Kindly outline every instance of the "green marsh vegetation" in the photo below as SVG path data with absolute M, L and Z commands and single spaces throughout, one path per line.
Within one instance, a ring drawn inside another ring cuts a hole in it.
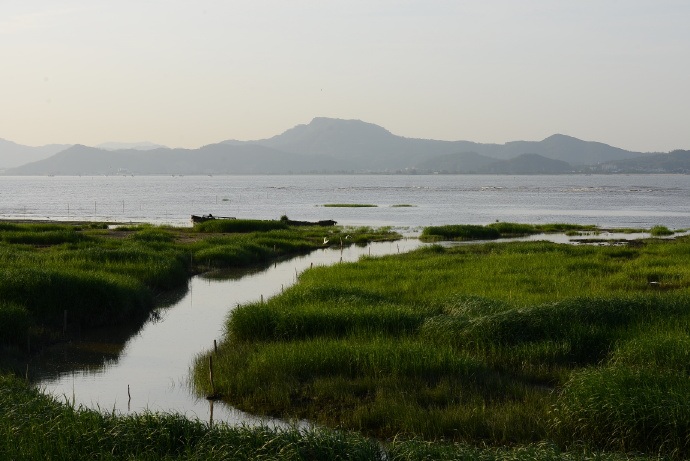
M 687 450 L 686 374 L 689 326 L 686 308 L 688 240 L 662 241 L 656 239 L 635 247 L 574 247 L 544 243 L 492 244 L 451 249 L 433 245 L 415 253 L 309 270 L 300 277 L 300 284 L 269 301 L 240 307 L 228 326 L 229 335 L 216 361 L 216 387 L 223 386 L 225 398 L 247 409 L 273 414 L 302 415 L 330 425 L 362 431 L 364 435 L 326 429 L 296 430 L 213 427 L 175 415 L 114 416 L 83 409 L 48 398 L 16 378 L 0 375 L 0 458 L 15 459 L 370 459 L 636 459 L 625 451 L 659 453 L 680 459 Z M 212 268 L 256 264 L 322 246 L 325 234 L 332 244 L 349 243 L 370 231 L 375 239 L 395 238 L 388 230 L 303 228 L 223 233 L 145 225 L 110 231 L 84 227 L 64 230 L 63 239 L 9 243 L 19 233 L 50 232 L 42 228 L 1 228 L 0 235 L 0 315 L 0 349 L 5 356 L 26 347 L 27 334 L 34 340 L 50 334 L 61 338 L 63 308 L 70 308 L 70 327 L 120 321 L 125 312 L 147 313 L 158 294 L 185 282 L 189 274 Z M 196 371 L 199 384 L 205 385 L 203 357 Z M 366 435 L 397 438 L 381 445 Z
M 259 265 L 323 247 L 324 234 L 342 246 L 365 240 L 387 240 L 400 238 L 388 229 L 303 227 L 291 228 L 283 223 L 233 220 L 232 226 L 198 226 L 194 229 L 146 225 L 131 225 L 110 229 L 102 225 L 15 224 L 0 223 L 0 354 L 0 459 L 131 459 L 305 459 L 375 459 L 370 453 L 380 453 L 380 446 L 363 437 L 322 430 L 306 434 L 301 431 L 214 427 L 176 415 L 145 415 L 122 417 L 103 414 L 56 401 L 9 374 L 9 368 L 22 373 L 28 348 L 34 352 L 47 343 L 68 340 L 86 329 L 114 323 L 130 323 L 146 316 L 160 298 L 184 285 L 192 274 L 211 269 Z
M 134 459 L 139 460 L 244 460 L 327 461 L 336 460 L 379 461 L 440 460 L 445 459 L 498 461 L 571 460 L 623 461 L 650 459 L 588 450 L 564 455 L 556 445 L 547 443 L 516 447 L 479 448 L 464 444 L 431 443 L 420 440 L 397 440 L 384 444 L 352 432 L 330 430 L 325 428 L 297 429 L 276 429 L 264 427 L 229 427 L 222 424 L 211 426 L 197 420 L 190 420 L 180 415 L 147 413 L 139 415 L 118 416 L 77 407 L 69 402 L 62 402 L 41 393 L 17 378 L 0 375 L 0 460 L 29 461 L 40 459 L 63 460 L 89 459 L 110 460 Z
M 342 228 L 290 227 L 279 221 L 233 220 L 217 220 L 200 224 L 191 229 L 146 225 L 121 226 L 111 230 L 99 225 L 28 224 L 0 223 L 0 318 L 0 345 L 23 347 L 30 343 L 36 346 L 62 338 L 67 332 L 109 324 L 119 323 L 149 314 L 159 294 L 184 285 L 192 274 L 212 269 L 266 264 L 271 261 L 323 247 L 324 235 L 340 245 L 340 237 L 351 236 L 341 244 L 348 245 L 355 241 L 399 238 L 389 230 L 349 229 L 345 235 Z
M 486 225 L 448 225 L 427 227 L 422 231 L 421 239 L 425 241 L 458 240 L 490 240 L 511 237 L 517 237 L 535 234 L 546 233 L 564 233 L 572 235 L 576 233 L 589 232 L 593 232 L 597 230 L 596 226 L 586 225 L 562 224 L 564 223 L 542 224 L 538 225 L 502 222 L 497 222 Z
M 690 239 L 683 237 L 672 240 L 649 239 L 626 246 L 580 246 L 538 242 L 507 242 L 447 248 L 435 244 L 410 253 L 309 270 L 301 275 L 298 284 L 266 302 L 243 305 L 232 312 L 226 327 L 227 335 L 214 359 L 215 389 L 238 408 L 259 413 L 311 419 L 324 425 L 354 430 L 384 439 L 412 439 L 440 453 L 448 446 L 430 442 L 449 441 L 490 449 L 478 450 L 490 460 L 501 447 L 550 447 L 554 452 L 542 459 L 579 458 L 583 446 L 605 451 L 613 458 L 632 452 L 681 459 L 690 454 L 690 352 Z M 209 394 L 207 357 L 201 356 L 195 367 L 195 381 L 201 393 Z
M 674 234 L 674 232 L 666 227 L 658 225 L 651 228 L 650 232 L 652 236 L 669 236 Z

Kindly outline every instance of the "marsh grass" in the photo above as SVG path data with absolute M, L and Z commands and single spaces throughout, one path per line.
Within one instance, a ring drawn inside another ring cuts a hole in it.
M 338 229 L 311 228 L 287 229 L 283 223 L 268 221 L 250 221 L 232 220 L 231 224 L 240 223 L 244 230 L 268 227 L 273 230 L 245 232 L 222 235 L 208 235 L 189 229 L 179 229 L 163 226 L 141 225 L 110 231 L 104 236 L 90 234 L 90 226 L 0 223 L 0 294 L 1 344 L 26 344 L 26 337 L 44 328 L 64 331 L 64 312 L 68 311 L 68 330 L 125 322 L 144 315 L 153 308 L 154 297 L 158 294 L 184 285 L 191 274 L 210 269 L 254 266 L 287 256 L 304 253 L 323 246 L 324 234 L 332 238 L 345 237 Z M 366 233 L 350 228 L 351 239 L 345 239 L 346 244 L 377 238 L 399 238 L 387 229 L 378 230 L 366 228 Z
M 434 226 L 428 227 L 423 229 L 421 236 L 423 240 L 431 241 L 436 240 L 489 240 L 501 238 L 516 237 L 534 234 L 545 233 L 568 233 L 589 231 L 593 231 L 597 228 L 593 226 L 560 223 L 544 224 L 538 225 L 502 222 L 496 222 L 485 226 L 475 225 L 456 225 Z
M 686 451 L 686 417 L 664 422 L 661 414 L 675 415 L 688 410 L 682 396 L 690 395 L 678 377 L 687 375 L 690 326 L 690 244 L 683 238 L 672 241 L 652 239 L 624 247 L 571 246 L 544 242 L 490 243 L 449 248 L 433 245 L 414 252 L 304 271 L 298 284 L 265 303 L 254 303 L 239 307 L 229 317 L 226 337 L 217 356 L 216 387 L 232 404 L 255 412 L 311 418 L 324 424 L 342 426 L 380 437 L 413 436 L 430 440 L 447 439 L 488 445 L 530 444 L 549 439 L 571 449 L 581 442 L 614 450 L 632 450 L 681 458 Z M 207 392 L 206 356 L 198 357 L 194 378 L 201 393 Z M 606 394 L 619 391 L 614 401 L 629 402 L 622 416 L 606 406 Z M 637 420 L 649 417 L 650 426 Z M 648 396 L 635 402 L 649 388 Z M 610 387 L 599 386 L 607 378 Z
M 73 226 L 54 224 L 18 224 L 2 222 L 0 225 L 0 241 L 9 244 L 46 245 L 58 245 L 64 243 L 73 243 L 90 239 L 87 235 L 77 232 L 77 228 Z
M 443 226 L 435 226 L 427 227 L 422 231 L 421 238 L 427 240 L 478 240 L 482 239 L 487 240 L 492 239 L 496 239 L 500 237 L 500 232 L 496 229 L 489 227 L 474 225 L 447 225 Z
M 149 413 L 127 416 L 104 414 L 60 402 L 41 394 L 15 379 L 0 375 L 0 458 L 10 460 L 63 459 L 98 459 L 115 460 L 126 459 L 149 460 L 269 460 L 385 460 L 381 445 L 355 434 L 318 429 L 272 429 L 265 427 L 230 427 L 220 424 L 213 426 L 177 415 Z
M 194 231 L 205 233 L 240 233 L 263 232 L 280 229 L 288 229 L 288 224 L 282 221 L 262 220 L 230 219 L 216 219 L 194 224 Z
M 337 460 L 370 461 L 450 460 L 519 461 L 595 461 L 649 460 L 658 458 L 604 452 L 575 447 L 572 451 L 565 452 L 555 444 L 546 442 L 504 447 L 475 446 L 461 443 L 436 443 L 402 436 L 384 443 L 342 430 L 330 430 L 322 427 L 277 429 L 265 427 L 227 426 L 219 422 L 212 426 L 174 414 L 149 413 L 121 416 L 89 410 L 45 396 L 16 379 L 0 375 L 0 458 L 15 461 L 91 459 L 114 460 L 128 459 L 145 460 L 247 460 L 324 461 Z M 385 408 L 380 412 L 372 411 L 360 414 L 361 421 L 379 425 L 378 418 L 385 417 Z M 463 427 L 459 414 L 455 421 L 445 420 L 449 427 Z M 519 424 L 523 422 L 495 415 L 507 424 Z M 417 416 L 412 409 L 404 413 L 411 419 Z M 468 411 L 466 418 L 473 419 L 472 414 Z
M 657 451 L 684 460 L 690 449 L 690 441 L 687 436 L 690 431 L 690 383 L 686 373 L 671 372 L 650 368 L 612 366 L 585 369 L 574 373 L 566 384 L 554 410 L 553 424 L 561 437 L 567 440 L 587 440 L 601 447 L 622 451 Z
M 659 226 L 655 226 L 650 229 L 650 234 L 653 236 L 667 236 L 672 235 L 675 233 L 667 228 L 668 227 L 657 225 Z

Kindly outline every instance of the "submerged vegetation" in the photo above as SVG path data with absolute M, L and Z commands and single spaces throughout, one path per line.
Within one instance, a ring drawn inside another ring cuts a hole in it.
M 491 243 L 450 248 L 433 245 L 407 254 L 376 258 L 364 258 L 357 263 L 310 269 L 300 276 L 299 284 L 267 302 L 239 306 L 228 319 L 227 334 L 214 360 L 216 390 L 237 407 L 253 412 L 311 419 L 321 424 L 346 428 L 385 439 L 409 437 L 431 441 L 449 440 L 481 446 L 528 445 L 547 442 L 571 451 L 582 445 L 623 453 L 638 452 L 683 459 L 690 451 L 690 387 L 688 383 L 690 334 L 690 240 L 682 238 L 673 241 L 647 240 L 628 246 L 577 246 L 538 242 Z M 194 378 L 202 393 L 209 392 L 207 357 L 199 357 Z

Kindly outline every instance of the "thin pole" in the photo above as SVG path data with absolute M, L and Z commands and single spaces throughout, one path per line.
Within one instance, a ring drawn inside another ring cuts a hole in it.
M 209 355 L 209 375 L 212 394 L 213 395 L 215 395 L 215 391 L 213 375 L 213 357 Z

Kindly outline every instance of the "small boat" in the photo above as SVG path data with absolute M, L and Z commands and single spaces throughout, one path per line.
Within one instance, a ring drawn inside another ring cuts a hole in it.
M 207 214 L 209 215 L 200 215 L 202 216 L 195 215 L 191 215 L 191 219 L 192 223 L 199 223 L 211 220 L 215 220 L 217 219 L 221 220 L 228 219 L 237 219 L 234 217 L 225 217 L 215 216 L 211 214 Z

